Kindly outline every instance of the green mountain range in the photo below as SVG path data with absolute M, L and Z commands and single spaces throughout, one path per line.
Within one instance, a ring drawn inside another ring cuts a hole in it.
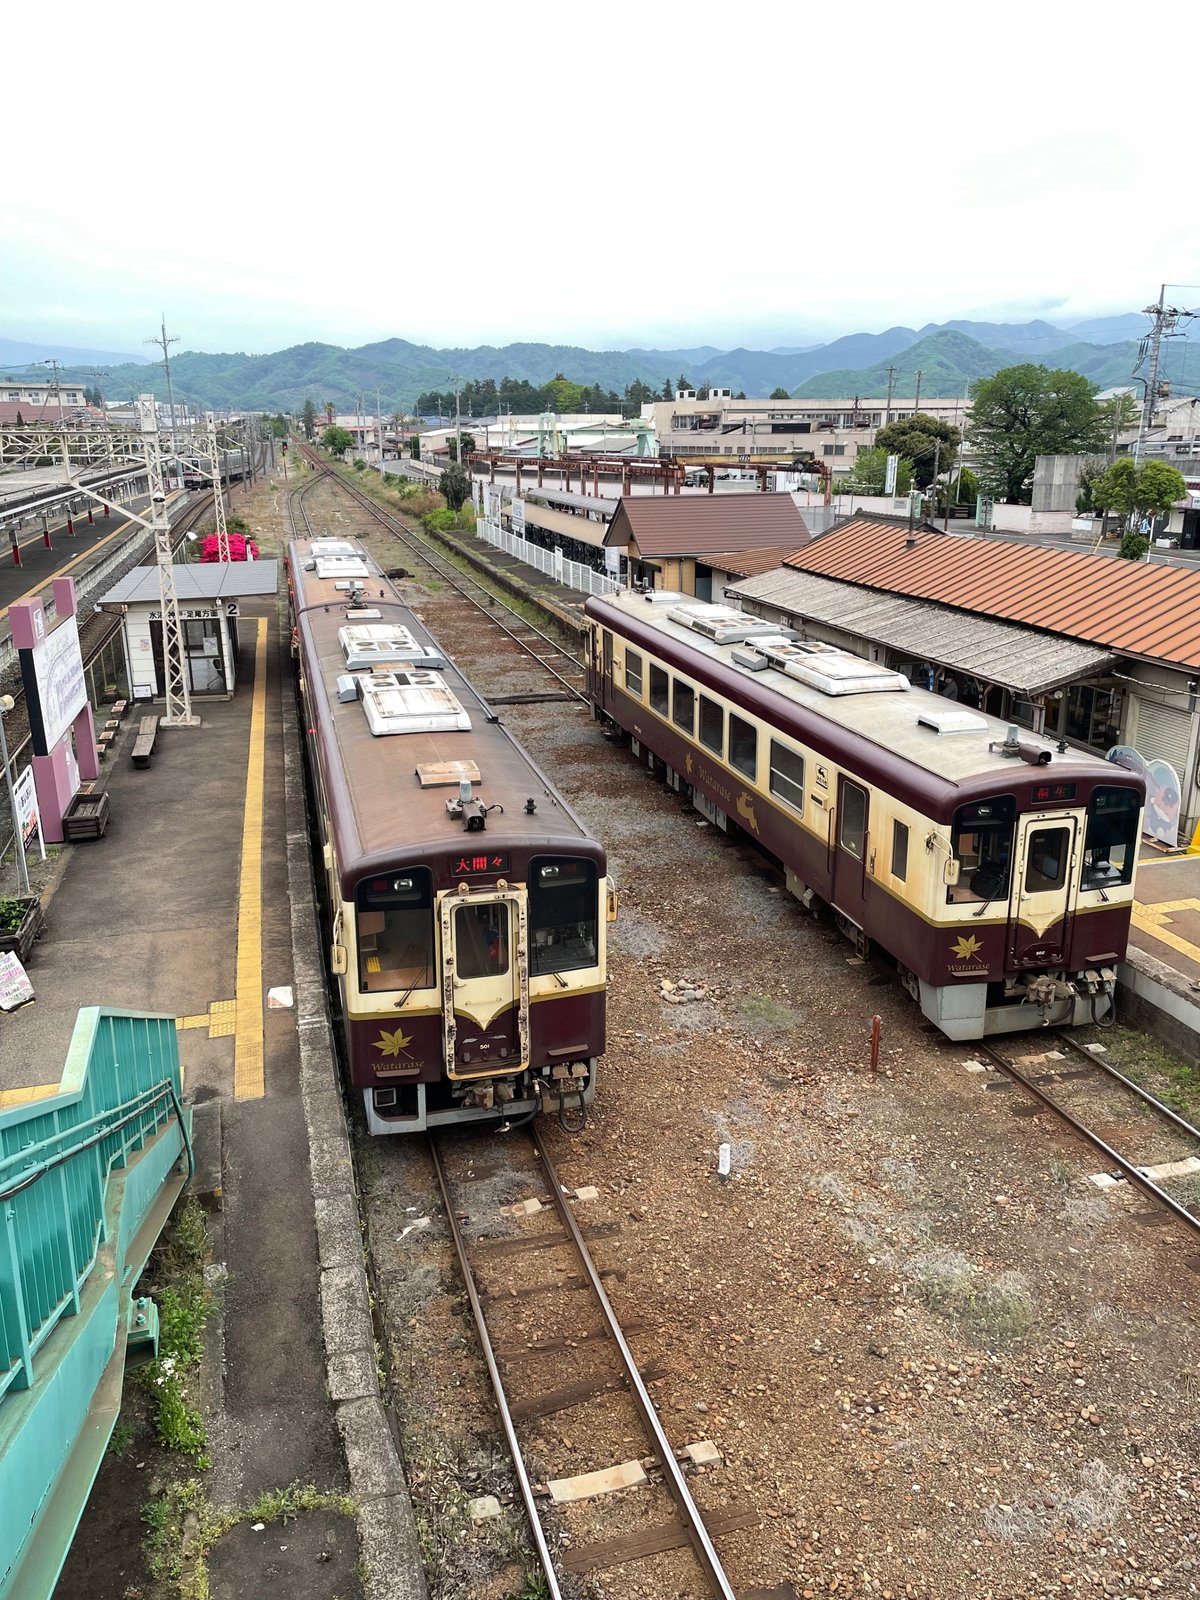
M 690 349 L 594 351 L 579 347 L 530 343 L 441 350 L 396 338 L 351 349 L 311 342 L 266 355 L 182 353 L 171 360 L 175 394 L 198 407 L 299 411 L 310 398 L 319 412 L 330 399 L 339 411 L 353 410 L 360 395 L 368 412 L 375 410 L 377 390 L 384 414 L 411 408 L 421 392 L 452 389 L 457 381 L 515 378 L 541 386 L 560 373 L 577 383 L 620 392 L 637 379 L 659 391 L 682 375 L 695 386 L 719 386 L 761 397 L 780 387 L 798 397 L 843 398 L 886 394 L 889 366 L 894 368 L 894 397 L 912 397 L 920 369 L 922 395 L 931 398 L 961 394 L 967 383 L 1005 367 L 1028 361 L 1078 370 L 1102 388 L 1130 383 L 1138 351 L 1137 340 L 1119 337 L 1130 328 L 1128 318 L 1112 318 L 1084 325 L 1097 342 L 1084 342 L 1049 323 L 1002 324 L 960 322 L 913 329 L 898 326 L 878 334 L 852 334 L 818 347 L 722 351 L 709 346 Z M 160 367 L 132 364 L 112 366 L 104 388 L 109 400 L 149 391 L 165 399 L 165 379 Z M 1187 373 L 1187 341 L 1164 345 L 1165 374 L 1181 392 L 1195 392 L 1197 373 Z M 88 367 L 66 369 L 73 382 L 91 382 Z

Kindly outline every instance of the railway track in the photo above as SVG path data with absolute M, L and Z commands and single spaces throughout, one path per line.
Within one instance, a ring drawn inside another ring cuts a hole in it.
M 581 1229 L 568 1200 L 589 1197 L 564 1187 L 533 1124 L 503 1136 L 430 1141 L 433 1164 L 549 1598 L 559 1600 L 574 1579 L 601 1572 L 606 1593 L 620 1594 L 624 1579 L 636 1586 L 636 1564 L 652 1556 L 670 1560 L 679 1596 L 735 1598 L 707 1528 L 688 1487 L 686 1472 L 720 1459 L 706 1440 L 674 1449 L 666 1437 L 645 1384 L 656 1372 L 641 1373 L 628 1344 L 641 1324 L 620 1327 L 604 1286 L 625 1276 L 619 1269 L 598 1270 L 584 1238 L 603 1239 L 619 1232 L 615 1223 Z M 604 1453 L 598 1436 L 642 1444 L 637 1456 L 576 1469 L 580 1454 Z M 713 1532 L 758 1525 L 757 1513 L 734 1509 L 713 1518 Z M 498 1207 L 488 1186 L 497 1180 L 522 1200 Z M 591 1440 L 592 1449 L 580 1453 L 570 1435 Z M 629 1490 L 646 1497 L 630 1508 Z
M 586 667 L 579 657 L 522 615 L 514 606 L 436 553 L 436 546 L 323 463 L 318 457 L 305 452 L 306 458 L 320 471 L 292 500 L 304 523 L 301 537 L 317 537 L 303 504 L 303 495 L 318 484 L 333 485 L 389 533 L 430 576 L 449 587 L 523 653 L 531 658 L 558 686 L 556 694 L 584 705 L 589 703 L 585 687 Z M 489 697 L 493 705 L 529 701 L 529 695 Z M 419 583 L 422 574 L 419 570 L 410 573 Z
M 1174 1110 L 1091 1051 L 1063 1033 L 1040 1036 L 1050 1049 L 1036 1056 L 1010 1057 L 986 1042 L 977 1044 L 978 1052 L 1027 1095 L 1038 1110 L 1050 1111 L 1103 1156 L 1107 1166 L 1102 1178 L 1132 1184 L 1195 1235 L 1200 1235 L 1200 1210 L 1181 1203 L 1162 1185 L 1171 1179 L 1200 1171 L 1200 1131 Z M 1139 1160 L 1117 1148 L 1112 1141 L 1130 1137 L 1129 1102 L 1139 1107 L 1139 1135 L 1154 1139 L 1150 1160 Z M 1073 1061 L 1073 1069 L 1058 1064 Z

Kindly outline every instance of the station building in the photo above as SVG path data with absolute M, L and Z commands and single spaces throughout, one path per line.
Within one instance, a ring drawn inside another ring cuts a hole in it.
M 745 571 L 745 561 L 753 553 L 752 570 L 763 570 L 763 561 L 775 565 L 810 542 L 810 532 L 790 493 L 741 493 L 716 496 L 622 496 L 610 520 L 604 543 L 625 553 L 630 584 L 648 588 L 672 589 L 705 600 L 719 599 L 726 579 Z
M 786 556 L 777 567 L 726 586 L 728 596 L 748 611 L 902 671 L 913 681 L 1044 735 L 1104 754 L 1116 745 L 1129 745 L 1150 762 L 1168 762 L 1178 779 L 1181 833 L 1190 839 L 1200 821 L 1200 570 L 1132 562 L 1081 552 L 1019 544 L 862 517 L 851 519 Z
M 191 696 L 230 699 L 235 691 L 241 652 L 237 620 L 242 599 L 275 596 L 279 569 L 275 560 L 257 561 L 200 563 L 176 566 L 173 571 L 184 637 L 185 663 Z M 98 601 L 97 609 L 121 614 L 129 697 L 136 701 L 151 701 L 165 695 L 160 577 L 156 566 L 135 567 Z

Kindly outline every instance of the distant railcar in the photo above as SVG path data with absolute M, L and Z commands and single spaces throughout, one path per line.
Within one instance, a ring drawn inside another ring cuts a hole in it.
M 605 1041 L 606 923 L 616 912 L 603 849 L 363 551 L 346 541 L 322 539 L 291 544 L 288 562 L 293 640 L 329 912 L 332 969 L 339 981 L 349 1072 L 374 1134 L 556 1111 L 572 1126 L 580 1125 L 592 1098 Z
M 667 780 L 720 828 L 741 827 L 784 866 L 788 887 L 807 904 L 824 901 L 862 952 L 874 944 L 894 956 L 901 978 L 928 1018 L 953 1039 L 971 1039 L 1048 1024 L 1069 1025 L 1111 1017 L 1117 963 L 1125 956 L 1145 788 L 1137 776 L 1089 754 L 1046 742 L 910 685 L 901 674 L 731 608 L 654 590 L 588 600 L 590 694 L 594 715 L 628 735 L 635 754 L 666 768 Z

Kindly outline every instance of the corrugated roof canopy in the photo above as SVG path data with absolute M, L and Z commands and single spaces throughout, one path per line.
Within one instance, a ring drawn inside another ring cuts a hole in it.
M 907 528 L 861 516 L 834 528 L 815 542 L 787 558 L 786 565 L 895 594 L 934 601 L 968 611 L 1032 626 L 1127 654 L 1191 669 L 1200 668 L 1200 571 L 1125 561 L 1082 552 L 1054 550 L 919 528 L 914 549 L 907 548 Z
M 706 496 L 623 496 L 604 537 L 606 545 L 624 548 L 635 542 L 642 556 L 659 557 L 701 556 L 722 552 L 768 548 L 798 550 L 810 540 L 809 530 L 789 494 L 746 493 Z
M 175 592 L 180 603 L 205 599 L 264 596 L 276 594 L 279 567 L 274 559 L 250 562 L 198 563 L 173 566 Z M 134 603 L 160 600 L 160 580 L 157 566 L 134 568 L 100 599 L 102 604 Z
M 788 615 L 838 627 L 910 654 L 915 662 L 932 661 L 1023 694 L 1039 693 L 1067 682 L 1094 676 L 1112 667 L 1114 653 L 1025 628 L 930 604 L 888 595 L 784 567 L 729 587 L 728 593 L 785 611 Z

